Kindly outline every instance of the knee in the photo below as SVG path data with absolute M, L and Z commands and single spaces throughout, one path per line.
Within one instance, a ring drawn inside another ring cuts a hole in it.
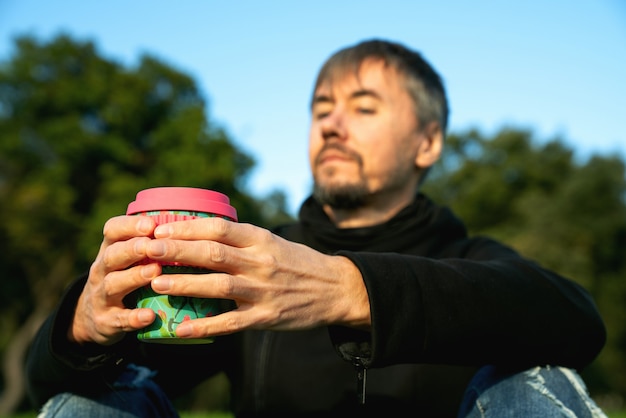
M 520 372 L 513 373 L 504 371 L 493 366 L 488 366 L 479 370 L 468 386 L 459 415 L 461 417 L 512 417 L 527 416 L 560 417 L 568 416 L 583 417 L 603 417 L 604 415 L 591 398 L 584 383 L 580 377 L 574 370 L 565 368 L 548 366 L 542 367 L 536 367 Z
M 86 411 L 93 411 L 93 401 L 83 397 L 70 393 L 60 393 L 50 398 L 41 408 L 37 417 L 40 418 L 59 418 L 70 417 L 85 416 Z
M 140 366 L 130 364 L 118 378 L 106 391 L 94 393 L 61 393 L 54 396 L 47 401 L 41 409 L 38 418 L 58 418 L 84 416 L 86 417 L 121 418 L 152 417 L 156 416 L 163 417 L 178 417 L 178 414 L 167 396 L 152 379 L 154 373 L 148 369 Z

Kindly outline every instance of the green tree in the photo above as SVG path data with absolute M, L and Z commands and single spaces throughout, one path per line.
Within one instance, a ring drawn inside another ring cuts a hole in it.
M 0 297 L 1 322 L 0 345 L 3 355 L 4 390 L 0 399 L 0 415 L 14 411 L 23 400 L 24 391 L 22 369 L 25 348 L 42 320 L 49 312 L 70 280 L 87 269 L 98 249 L 105 219 L 124 213 L 127 205 L 140 189 L 159 186 L 190 186 L 217 190 L 229 195 L 241 221 L 264 225 L 289 218 L 280 191 L 262 201 L 246 192 L 246 179 L 255 162 L 253 158 L 236 148 L 224 130 L 208 118 L 206 103 L 192 78 L 149 56 L 142 56 L 136 68 L 129 68 L 101 56 L 92 42 L 77 42 L 62 34 L 48 43 L 40 43 L 30 37 L 17 38 L 15 56 L 0 66 L 0 258 L 3 268 Z
M 450 135 L 442 158 L 423 188 L 438 201 L 451 207 L 466 223 L 471 233 L 489 235 L 504 241 L 523 254 L 560 273 L 577 281 L 592 293 L 606 322 L 609 333 L 608 345 L 585 374 L 591 390 L 598 394 L 615 392 L 622 397 L 626 396 L 626 303 L 626 179 L 625 162 L 617 155 L 593 155 L 583 162 L 577 161 L 572 150 L 559 139 L 537 142 L 528 130 L 504 129 L 487 139 L 477 129 Z

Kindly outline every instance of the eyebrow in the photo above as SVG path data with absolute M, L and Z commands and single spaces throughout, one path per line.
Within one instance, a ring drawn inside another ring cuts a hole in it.
M 362 89 L 353 93 L 350 98 L 353 99 L 361 97 L 372 97 L 378 100 L 381 100 L 381 97 L 376 91 L 367 89 Z
M 350 96 L 350 100 L 362 97 L 372 97 L 378 100 L 381 100 L 381 97 L 376 91 L 367 89 L 363 89 L 353 92 Z M 334 99 L 328 95 L 317 95 L 313 98 L 311 106 L 321 103 L 333 103 Z

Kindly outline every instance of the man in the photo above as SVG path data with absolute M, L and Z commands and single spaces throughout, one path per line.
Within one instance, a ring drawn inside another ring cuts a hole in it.
M 407 415 L 426 417 L 475 416 L 502 417 L 604 416 L 589 397 L 576 371 L 591 363 L 605 342 L 605 329 L 591 298 L 580 286 L 519 256 L 511 249 L 488 238 L 467 236 L 463 225 L 449 210 L 437 206 L 417 190 L 429 168 L 437 161 L 442 150 L 449 112 L 441 78 L 420 55 L 396 43 L 373 40 L 337 52 L 322 67 L 313 92 L 309 150 L 315 192 L 302 205 L 297 223 L 277 228 L 273 233 L 255 226 L 212 218 L 157 226 L 147 217 L 116 217 L 105 223 L 103 243 L 88 275 L 74 283 L 35 339 L 28 361 L 29 390 L 38 406 L 53 397 L 44 407 L 51 417 L 87 411 L 92 416 L 175 416 L 168 399 L 189 390 L 199 381 L 222 370 L 230 377 L 233 410 L 238 416 Z M 152 310 L 129 308 L 124 299 L 134 290 L 148 283 L 160 294 L 233 299 L 238 308 L 215 317 L 188 321 L 178 326 L 177 335 L 183 339 L 218 335 L 214 344 L 193 346 L 138 343 L 133 333 L 156 319 Z M 161 261 L 177 261 L 221 272 L 204 275 L 162 275 L 157 263 L 131 267 L 145 258 Z

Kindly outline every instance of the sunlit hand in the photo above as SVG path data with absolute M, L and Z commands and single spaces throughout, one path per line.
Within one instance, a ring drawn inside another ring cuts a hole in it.
M 154 232 L 155 239 L 147 244 L 146 253 L 150 258 L 161 261 L 175 261 L 209 269 L 220 273 L 162 275 L 152 281 L 152 287 L 157 293 L 197 297 L 233 299 L 237 305 L 237 309 L 213 317 L 187 321 L 177 327 L 177 336 L 195 338 L 232 333 L 246 329 L 296 330 L 331 324 L 338 324 L 367 329 L 370 325 L 369 299 L 360 272 L 352 262 L 345 257 L 324 255 L 306 246 L 288 241 L 254 225 L 227 221 L 219 218 L 206 218 L 160 225 Z M 142 284 L 150 274 L 144 275 L 137 273 L 131 287 Z M 128 291 L 126 287 L 115 291 L 120 294 Z M 132 253 L 136 257 L 144 254 Z
M 156 223 L 150 218 L 142 216 L 120 216 L 108 220 L 103 229 L 104 238 L 97 256 L 90 269 L 89 276 L 76 308 L 73 321 L 68 331 L 68 339 L 78 343 L 92 342 L 107 345 L 117 342 L 128 332 L 143 328 L 154 321 L 155 315 L 151 309 L 129 309 L 124 306 L 123 299 L 134 290 L 147 284 L 161 273 L 161 267 L 155 263 L 130 267 L 147 256 L 145 252 Z

